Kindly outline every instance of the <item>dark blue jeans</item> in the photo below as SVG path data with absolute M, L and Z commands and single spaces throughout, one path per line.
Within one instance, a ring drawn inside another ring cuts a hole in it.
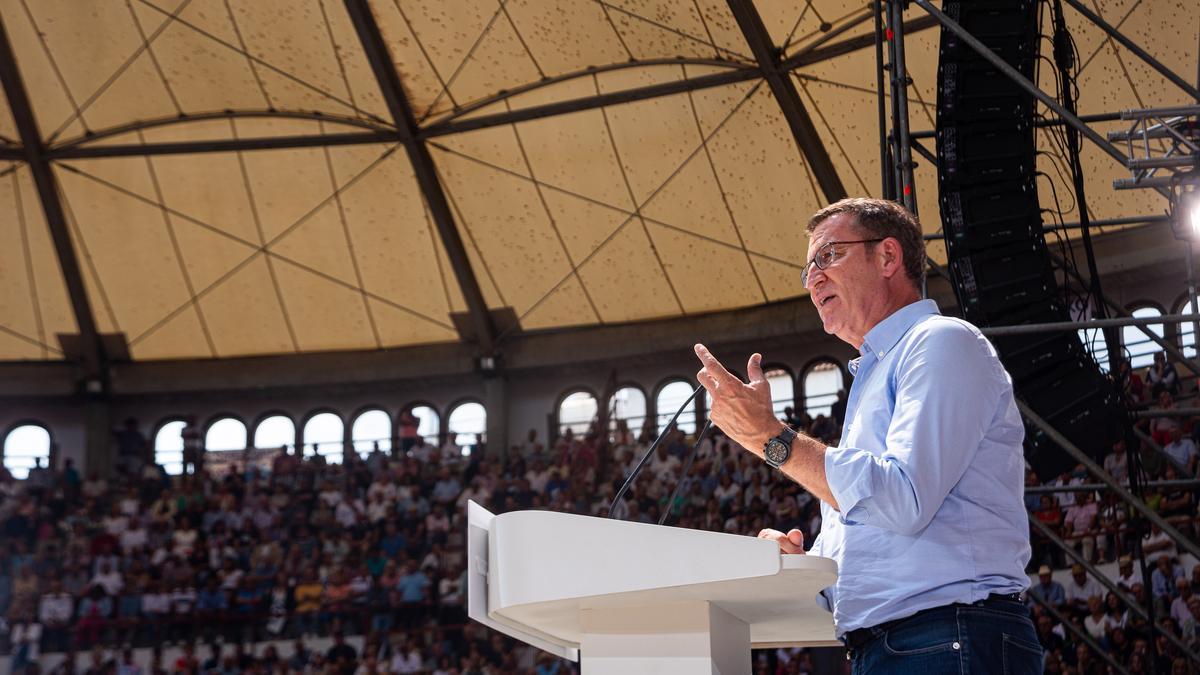
M 987 600 L 969 605 L 957 604 L 925 611 L 885 627 L 871 629 L 875 638 L 850 653 L 854 675 L 895 674 L 941 675 L 951 673 L 1033 675 L 1043 670 L 1042 650 L 1027 608 L 1022 603 L 1010 600 Z

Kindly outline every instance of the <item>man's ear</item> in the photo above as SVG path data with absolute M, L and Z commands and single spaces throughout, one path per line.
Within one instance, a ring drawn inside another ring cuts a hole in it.
M 884 278 L 890 278 L 896 274 L 903 272 L 904 268 L 902 248 L 897 240 L 893 238 L 887 238 L 878 243 L 878 258 L 882 266 L 882 270 Z

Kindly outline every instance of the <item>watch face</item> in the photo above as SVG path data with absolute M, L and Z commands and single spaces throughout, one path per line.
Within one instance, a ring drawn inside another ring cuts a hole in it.
M 765 460 L 769 463 L 778 466 L 788 459 L 789 449 L 784 443 L 777 439 L 773 439 L 765 446 L 764 455 Z

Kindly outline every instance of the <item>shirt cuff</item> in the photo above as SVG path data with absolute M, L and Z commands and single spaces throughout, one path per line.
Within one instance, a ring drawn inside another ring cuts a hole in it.
M 838 518 L 841 523 L 847 525 L 868 524 L 871 515 L 867 502 L 873 494 L 872 485 L 873 458 L 869 453 L 851 448 L 837 448 L 830 446 L 826 448 L 824 459 L 827 484 L 838 505 Z

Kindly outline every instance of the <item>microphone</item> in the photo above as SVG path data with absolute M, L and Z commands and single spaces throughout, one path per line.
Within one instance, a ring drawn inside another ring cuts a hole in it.
M 649 447 L 615 496 L 610 506 L 609 518 L 614 518 L 616 506 L 624 496 L 653 453 L 664 439 L 668 431 L 672 429 L 677 419 L 683 411 L 695 398 L 703 388 L 703 385 L 699 385 L 677 411 L 655 440 Z
M 712 426 L 712 422 L 710 418 L 706 422 L 695 442 L 689 450 L 688 458 L 682 470 L 680 477 L 675 486 L 658 521 L 658 525 L 663 525 L 667 519 L 674 501 L 678 494 L 681 487 L 686 480 L 691 467 L 698 452 L 698 447 Z

